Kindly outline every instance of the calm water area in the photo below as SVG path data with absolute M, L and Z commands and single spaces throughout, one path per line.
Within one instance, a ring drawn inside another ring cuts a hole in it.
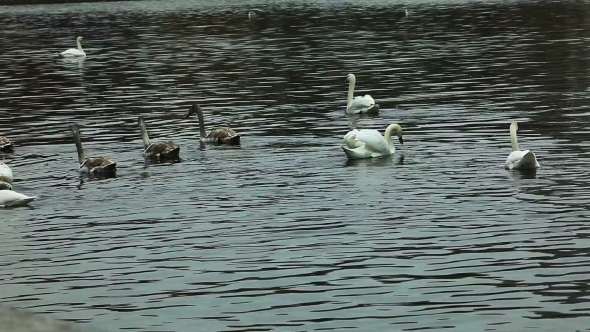
M 0 303 L 112 331 L 165 332 L 204 331 L 503 331 L 590 331 L 590 88 L 590 3 L 579 1 L 251 1 L 150 1 L 0 6 L 0 134 L 15 142 L 15 153 L 0 155 L 15 173 L 14 190 L 39 197 L 27 207 L 0 210 Z M 349 162 L 339 145 L 350 128 L 384 129 L 393 122 L 403 126 L 404 142 L 393 156 Z M 95 178 L 80 175 L 70 125 L 78 122 L 87 156 L 105 155 L 118 162 L 117 177 Z M 226 123 L 242 135 L 242 146 L 200 146 L 197 118 L 183 118 L 192 102 L 202 106 L 208 130 Z M 145 162 L 136 117 L 144 115 L 152 140 L 174 140 L 181 148 L 180 162 Z M 509 123 L 518 121 L 520 148 L 534 150 L 542 167 L 535 172 L 506 171 L 503 166 L 510 151 Z M 370 94 L 382 108 L 378 115 L 346 116 L 347 73 L 357 75 L 356 95 Z M 85 61 L 59 59 L 56 53 L 75 46 L 76 36 L 84 36 Z

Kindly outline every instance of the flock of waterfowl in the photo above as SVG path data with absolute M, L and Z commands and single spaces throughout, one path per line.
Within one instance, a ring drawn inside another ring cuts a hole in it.
M 403 133 L 400 124 L 390 124 L 386 129 L 384 135 L 373 129 L 353 129 L 345 135 L 341 146 L 348 159 L 358 159 L 388 156 L 396 152 L 392 137 L 392 133 L 398 137 L 400 144 L 403 144 Z M 78 153 L 79 172 L 93 174 L 108 174 L 116 172 L 117 163 L 106 157 L 85 157 L 80 136 L 80 130 L 78 124 L 72 124 L 73 139 Z M 145 158 L 158 159 L 178 159 L 180 154 L 180 147 L 171 141 L 163 142 L 150 142 L 144 118 L 140 115 L 138 122 L 144 147 L 143 154 Z M 199 105 L 195 104 L 189 108 L 186 118 L 196 113 L 199 121 L 201 142 L 209 141 L 219 144 L 236 145 L 240 144 L 240 136 L 235 131 L 228 127 L 216 128 L 206 133 L 202 110 Z M 0 207 L 25 206 L 36 198 L 18 193 L 12 190 L 13 172 L 7 165 L 0 161 Z M 520 151 L 516 135 L 518 128 L 517 122 L 513 122 L 510 126 L 511 143 L 513 152 L 506 158 L 505 169 L 531 169 L 540 167 L 535 155 L 531 150 Z M 349 83 L 346 114 L 379 113 L 379 106 L 370 95 L 354 97 L 354 90 L 356 79 L 354 74 L 348 74 L 346 81 Z M 86 54 L 83 50 L 81 45 L 82 37 L 77 37 L 77 49 L 69 49 L 57 55 L 61 57 L 85 58 Z M 0 152 L 12 152 L 14 147 L 12 142 L 6 137 L 0 137 Z

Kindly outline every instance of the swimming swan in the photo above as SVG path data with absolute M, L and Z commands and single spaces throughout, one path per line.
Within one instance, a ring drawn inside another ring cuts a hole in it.
M 83 37 L 80 36 L 76 38 L 77 44 L 77 49 L 69 49 L 63 52 L 59 53 L 59 56 L 64 57 L 86 57 L 86 53 L 83 50 L 81 44 L 82 39 L 83 41 Z
M 199 105 L 193 104 L 189 109 L 189 111 L 185 118 L 189 118 L 192 114 L 197 113 L 199 121 L 200 129 L 200 140 L 203 141 L 206 139 L 216 142 L 219 144 L 236 145 L 240 144 L 240 135 L 236 134 L 231 128 L 227 127 L 222 127 L 214 129 L 207 134 L 206 134 L 204 121 L 202 111 Z
M 3 152 L 13 152 L 13 144 L 8 138 L 0 136 L 0 151 Z
M 530 169 L 539 168 L 540 166 L 536 159 L 535 155 L 532 151 L 528 150 L 521 151 L 518 144 L 516 135 L 518 130 L 518 126 L 516 122 L 512 122 L 510 126 L 511 145 L 512 145 L 513 152 L 507 157 L 505 165 L 505 169 Z
M 81 142 L 79 128 L 78 124 L 73 124 L 72 129 L 74 141 L 77 149 L 79 162 L 79 172 L 84 173 L 101 174 L 116 173 L 116 163 L 106 157 L 95 157 L 85 158 Z
M 171 141 L 165 142 L 160 142 L 150 143 L 149 137 L 143 116 L 138 117 L 138 121 L 144 146 L 144 157 L 147 157 L 157 159 L 175 159 L 179 158 L 180 149 L 175 143 Z
M 348 74 L 346 81 L 349 82 L 349 87 L 347 101 L 347 105 L 346 114 L 372 113 L 379 113 L 379 104 L 375 104 L 374 99 L 369 95 L 362 96 L 358 96 L 353 99 L 356 78 L 354 74 Z
M 403 135 L 401 126 L 397 124 L 390 124 L 385 131 L 385 136 L 382 136 L 377 130 L 369 129 L 364 129 L 360 130 L 356 129 L 348 132 L 344 137 L 344 141 L 341 147 L 349 159 L 358 159 L 378 157 L 388 155 L 395 153 L 395 148 L 391 137 L 392 131 L 398 137 L 400 144 L 403 144 Z
M 4 163 L 0 161 L 0 190 L 12 190 L 13 174 L 9 166 Z
M 0 190 L 0 206 L 4 207 L 8 207 L 25 206 L 36 198 L 36 196 L 32 197 L 27 196 L 11 190 Z

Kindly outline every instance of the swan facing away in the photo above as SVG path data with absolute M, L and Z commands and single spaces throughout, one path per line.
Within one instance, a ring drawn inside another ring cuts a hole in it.
M 0 136 L 0 151 L 3 152 L 13 152 L 13 144 L 8 138 Z
M 82 48 L 81 43 L 81 42 L 84 38 L 80 36 L 76 38 L 77 44 L 77 49 L 69 49 L 63 52 L 59 53 L 60 58 L 61 57 L 86 57 L 86 54 Z
M 206 134 L 204 120 L 202 111 L 199 105 L 193 104 L 189 109 L 188 113 L 185 118 L 187 118 L 196 113 L 197 113 L 199 121 L 200 131 L 200 140 L 203 141 L 207 139 L 211 141 L 215 142 L 219 144 L 236 145 L 240 144 L 240 136 L 235 131 L 228 127 L 222 127 L 211 130 L 208 135 Z
M 28 204 L 36 198 L 36 196 L 30 197 L 11 190 L 0 190 L 0 206 L 5 207 L 11 207 L 24 206 Z
M 12 171 L 9 166 L 4 163 L 0 161 L 0 190 L 12 190 L 13 175 Z
M 145 123 L 144 116 L 138 117 L 138 121 L 144 146 L 144 157 L 148 158 L 161 159 L 175 159 L 179 158 L 180 148 L 175 143 L 171 141 L 150 143 L 150 142 Z
M 516 122 L 512 122 L 510 126 L 511 145 L 512 145 L 513 152 L 507 157 L 505 165 L 505 169 L 534 169 L 540 167 L 535 155 L 532 151 L 528 150 L 521 151 L 518 144 L 517 140 L 517 136 L 518 126 Z
M 113 161 L 106 157 L 95 157 L 85 158 L 84 152 L 82 146 L 80 137 L 79 126 L 76 124 L 72 124 L 72 129 L 74 141 L 77 149 L 79 164 L 79 172 L 83 173 L 98 174 L 110 174 L 116 172 L 116 162 Z
M 401 126 L 397 124 L 391 124 L 385 129 L 385 134 L 383 137 L 377 130 L 369 129 L 364 129 L 360 130 L 356 129 L 348 132 L 344 137 L 344 141 L 341 147 L 349 159 L 358 159 L 379 157 L 395 153 L 395 148 L 391 136 L 393 132 L 398 137 L 400 144 L 403 144 L 403 134 Z
M 376 104 L 373 98 L 369 95 L 362 96 L 358 96 L 353 99 L 356 78 L 354 74 L 348 74 L 346 81 L 349 82 L 349 87 L 347 101 L 347 105 L 346 114 L 372 113 L 379 113 L 379 104 Z

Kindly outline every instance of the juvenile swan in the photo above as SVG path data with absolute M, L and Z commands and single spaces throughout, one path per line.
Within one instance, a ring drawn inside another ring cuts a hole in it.
M 36 198 L 36 196 L 30 197 L 11 190 L 0 190 L 0 207 L 8 207 L 25 206 Z
M 98 174 L 107 174 L 116 172 L 116 162 L 113 161 L 106 157 L 95 157 L 85 158 L 81 142 L 79 128 L 78 124 L 73 124 L 72 129 L 74 141 L 77 149 L 78 154 L 79 166 L 79 172 L 83 173 Z
M 178 147 L 175 143 L 171 141 L 165 142 L 160 142 L 150 143 L 149 137 L 143 116 L 139 116 L 138 121 L 144 146 L 144 157 L 147 157 L 157 159 L 175 159 L 179 158 L 180 147 Z
M 4 137 L 0 136 L 0 151 L 3 152 L 13 152 L 13 143 L 6 137 Z
M 12 171 L 9 166 L 5 164 L 6 163 L 0 161 L 0 190 L 12 190 L 13 175 Z
M 513 152 L 507 157 L 505 165 L 505 169 L 530 169 L 539 168 L 540 166 L 536 159 L 535 155 L 532 151 L 528 150 L 521 151 L 518 144 L 517 140 L 517 136 L 518 126 L 516 122 L 512 122 L 510 126 L 511 145 L 512 145 Z
M 207 139 L 211 141 L 217 142 L 219 144 L 236 145 L 240 144 L 240 135 L 236 134 L 231 128 L 227 127 L 222 127 L 214 129 L 207 134 L 206 134 L 204 121 L 202 111 L 199 105 L 193 104 L 189 109 L 188 113 L 185 118 L 188 118 L 195 113 L 197 113 L 199 121 L 200 131 L 200 140 L 203 141 Z
M 83 41 L 83 37 L 80 36 L 76 38 L 77 44 L 77 49 L 69 49 L 58 54 L 62 57 L 86 57 L 86 53 L 83 50 L 81 44 L 82 39 Z
M 347 101 L 347 107 L 346 112 L 347 114 L 370 113 L 379 113 L 379 104 L 376 104 L 373 98 L 369 95 L 362 96 L 358 96 L 353 99 L 356 78 L 354 74 L 348 74 L 346 81 L 349 82 L 349 87 Z
M 391 137 L 392 131 L 398 137 L 400 144 L 403 144 L 402 127 L 397 124 L 390 124 L 385 131 L 385 136 L 383 136 L 376 130 L 371 129 L 353 130 L 348 132 L 344 137 L 344 141 L 341 147 L 349 159 L 358 159 L 378 157 L 388 155 L 395 153 L 395 148 Z

